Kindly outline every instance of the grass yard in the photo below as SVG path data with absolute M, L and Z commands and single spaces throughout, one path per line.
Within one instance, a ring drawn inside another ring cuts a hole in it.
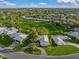
M 55 46 L 44 48 L 48 55 L 53 56 L 55 56 L 66 55 L 70 54 L 79 53 L 79 48 L 73 47 L 75 46 L 68 45 L 64 45 L 62 46 Z
M 14 40 L 7 35 L 2 34 L 1 36 L 0 34 L 0 44 L 6 46 L 7 47 L 11 45 Z
M 8 59 L 8 58 L 1 56 L 0 55 L 0 59 Z
M 14 51 L 21 51 L 23 47 L 25 47 L 31 43 L 33 43 L 29 40 L 25 40 L 21 43 L 23 44 L 18 44 L 14 49 Z

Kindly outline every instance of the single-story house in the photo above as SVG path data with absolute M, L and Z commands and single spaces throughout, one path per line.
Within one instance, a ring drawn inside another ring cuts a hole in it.
M 5 34 L 9 35 L 17 32 L 19 30 L 13 27 L 9 28 L 5 27 L 0 27 L 0 34 Z
M 79 28 L 72 28 L 72 31 L 76 31 L 74 32 L 78 31 L 79 33 Z
M 55 43 L 55 44 L 60 45 L 65 45 L 64 39 L 65 40 L 70 38 L 68 36 L 60 35 L 52 35 L 51 37 Z
M 0 27 L 0 34 L 6 33 L 5 32 L 5 31 L 7 27 Z
M 17 29 L 13 27 L 9 28 L 8 27 L 5 31 L 7 32 L 5 34 L 9 35 L 15 33 L 17 33 L 18 29 Z
M 28 35 L 27 35 L 23 33 L 13 33 L 15 34 L 11 34 L 10 37 L 17 41 L 19 41 L 19 42 L 26 38 L 27 38 Z
M 74 37 L 79 39 L 79 32 L 71 32 L 73 31 L 65 33 L 67 35 L 71 37 Z
M 41 46 L 46 46 L 50 45 L 48 37 L 48 35 L 40 35 L 38 39 Z
M 27 36 L 28 35 L 24 33 L 20 33 L 17 31 L 19 30 L 13 27 L 9 28 L 5 27 L 0 27 L 0 34 L 4 34 L 8 35 L 12 38 L 17 41 L 21 41 L 21 40 L 26 38 Z

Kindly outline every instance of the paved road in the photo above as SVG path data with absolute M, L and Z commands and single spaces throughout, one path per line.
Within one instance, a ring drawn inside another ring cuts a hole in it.
M 0 52 L 0 54 L 2 54 L 9 57 L 11 59 L 79 59 L 79 54 L 69 56 L 57 57 L 52 57 L 40 56 L 34 56 L 28 55 L 22 52 L 10 52 L 4 53 L 6 52 Z
M 34 56 L 28 55 L 22 52 L 10 52 L 8 53 L 0 53 L 1 54 L 2 54 L 9 57 L 11 59 L 46 59 L 42 56 Z

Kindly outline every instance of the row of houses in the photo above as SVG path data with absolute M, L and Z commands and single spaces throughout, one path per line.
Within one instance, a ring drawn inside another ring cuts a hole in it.
M 9 28 L 5 27 L 0 27 L 0 34 L 4 34 L 8 35 L 15 40 L 15 41 L 20 42 L 24 39 L 26 39 L 28 35 L 24 33 L 20 33 L 17 31 L 19 30 L 13 27 Z M 38 38 L 39 42 L 41 46 L 46 46 L 50 45 L 48 37 L 48 35 L 40 35 Z M 54 35 L 51 36 L 55 43 L 59 45 L 63 45 L 64 43 L 65 42 L 61 39 L 66 39 L 67 37 L 66 36 L 58 35 L 52 36 Z M 13 45 L 17 44 L 15 43 L 17 42 L 13 42 Z
M 0 27 L 0 34 L 5 34 L 9 36 L 15 40 L 15 42 L 13 42 L 12 46 L 14 46 L 18 43 L 16 42 L 21 42 L 22 40 L 27 38 L 28 36 L 28 34 L 18 32 L 18 29 L 17 29 L 13 27 L 9 28 L 5 27 Z M 40 35 L 38 38 L 39 41 L 41 46 L 48 46 L 49 44 L 48 36 L 46 35 Z
M 29 20 L 28 19 L 36 20 L 47 21 L 52 21 L 52 20 L 56 21 L 54 20 L 59 21 L 59 19 L 61 19 L 66 20 L 66 16 L 65 16 L 61 14 L 51 14 L 49 15 L 44 15 L 40 16 L 42 15 L 37 15 L 27 16 L 23 16 L 21 17 L 25 19 Z
M 79 32 L 77 31 L 73 31 L 69 32 L 65 32 L 64 35 L 59 34 L 61 35 L 53 35 L 51 36 L 54 42 L 58 45 L 65 45 L 65 42 L 64 41 L 68 39 L 71 40 L 72 38 L 73 37 L 79 39 Z
M 8 35 L 16 41 L 17 41 L 21 42 L 22 40 L 27 38 L 28 34 L 18 32 L 18 29 L 17 29 L 13 27 L 9 28 L 5 27 L 0 27 L 0 34 L 4 34 Z M 58 35 L 51 35 L 51 37 L 55 44 L 56 43 L 58 45 L 65 45 L 65 44 L 64 40 L 69 39 L 71 38 L 69 37 L 75 37 L 79 39 L 79 32 L 76 32 L 73 31 L 64 33 L 66 35 L 60 35 L 62 34 Z M 38 40 L 41 46 L 46 46 L 50 45 L 49 38 L 48 40 L 48 35 L 40 35 L 38 38 Z M 15 41 L 13 44 L 16 43 Z
M 70 31 L 72 32 L 68 32 L 64 34 L 70 37 L 74 37 L 78 39 L 79 39 L 79 32 L 74 32 Z

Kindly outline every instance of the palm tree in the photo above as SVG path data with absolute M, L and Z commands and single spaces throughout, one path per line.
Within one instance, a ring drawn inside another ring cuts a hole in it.
M 30 47 L 33 51 L 38 49 L 36 43 L 31 43 Z
M 44 27 L 42 28 L 38 28 L 37 31 L 39 35 L 48 35 L 49 34 L 48 30 Z
M 32 31 L 30 35 L 33 42 L 36 42 L 38 37 L 39 36 L 37 31 L 36 28 L 32 28 Z

